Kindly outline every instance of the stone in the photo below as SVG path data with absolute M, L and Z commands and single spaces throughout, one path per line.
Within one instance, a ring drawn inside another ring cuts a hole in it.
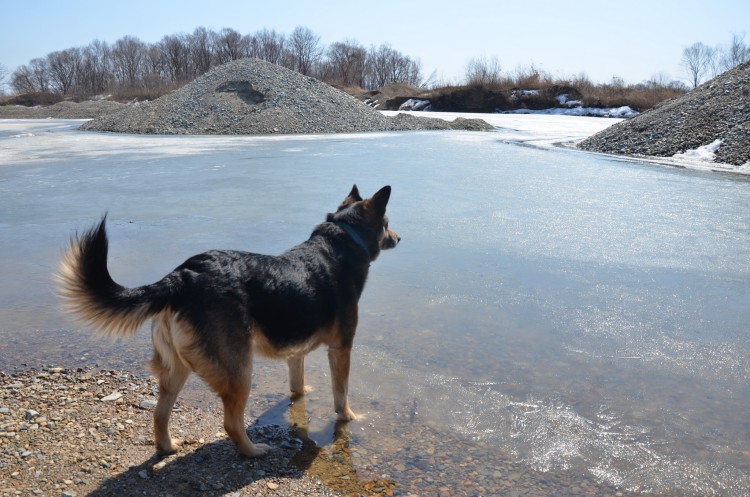
M 117 400 L 121 398 L 123 395 L 121 392 L 117 391 L 106 396 L 101 399 L 100 400 L 104 402 L 112 402 Z

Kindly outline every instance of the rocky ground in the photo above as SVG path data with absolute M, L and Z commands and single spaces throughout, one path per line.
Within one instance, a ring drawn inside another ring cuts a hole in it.
M 9 119 L 43 119 L 47 118 L 68 119 L 89 119 L 113 113 L 123 109 L 127 106 L 121 103 L 104 100 L 97 100 L 95 101 L 87 101 L 79 103 L 66 101 L 57 103 L 53 105 L 30 107 L 15 105 L 6 105 L 0 106 L 0 118 Z
M 388 495 L 394 486 L 388 481 L 359 482 L 353 470 L 337 463 L 346 447 L 335 444 L 328 450 L 320 449 L 305 437 L 304 431 L 284 426 L 252 426 L 248 429 L 253 440 L 270 444 L 275 448 L 267 457 L 250 459 L 240 457 L 221 428 L 221 413 L 218 406 L 189 407 L 179 402 L 172 417 L 173 434 L 187 441 L 178 454 L 163 458 L 156 456 L 152 443 L 152 412 L 155 404 L 157 387 L 154 379 L 117 371 L 73 370 L 51 367 L 12 374 L 0 373 L 0 496 L 112 496 L 135 495 L 164 496 L 189 495 L 214 496 L 338 496 L 331 488 L 348 495 Z M 335 474 L 335 485 L 326 481 L 331 474 Z
M 740 166 L 750 162 L 750 61 L 724 73 L 681 97 L 667 101 L 640 115 L 612 126 L 580 143 L 579 148 L 592 151 L 627 155 L 667 157 L 708 145 L 717 140 L 722 140 L 715 157 L 716 162 Z

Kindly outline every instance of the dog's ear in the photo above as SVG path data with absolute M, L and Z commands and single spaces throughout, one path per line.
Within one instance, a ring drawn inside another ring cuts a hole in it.
M 355 202 L 363 200 L 357 188 L 356 184 L 354 184 L 350 193 L 342 202 L 337 209 L 339 210 Z
M 385 186 L 373 195 L 368 201 L 368 202 L 374 209 L 377 215 L 381 217 L 385 215 L 386 208 L 391 192 L 391 186 Z

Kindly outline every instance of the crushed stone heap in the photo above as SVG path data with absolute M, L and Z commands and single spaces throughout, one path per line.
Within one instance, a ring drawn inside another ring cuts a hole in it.
M 618 154 L 667 157 L 711 144 L 716 140 L 722 141 L 715 155 L 715 162 L 740 166 L 750 162 L 750 61 L 736 67 L 701 85 L 692 91 L 680 97 L 666 101 L 631 119 L 616 124 L 579 143 L 578 147 L 585 150 Z
M 84 130 L 144 134 L 197 134 L 201 135 L 306 134 L 432 129 L 460 129 L 485 130 L 493 128 L 483 120 L 469 119 L 451 123 L 437 119 L 398 116 L 392 119 L 369 107 L 346 93 L 318 80 L 261 60 L 245 58 L 217 67 L 177 90 L 152 102 L 129 106 L 122 111 L 94 119 L 81 126 Z

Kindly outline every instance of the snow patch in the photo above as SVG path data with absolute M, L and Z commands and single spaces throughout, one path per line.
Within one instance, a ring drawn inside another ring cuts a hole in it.
M 628 106 L 609 108 L 583 107 L 579 106 L 572 106 L 568 108 L 552 108 L 539 110 L 521 109 L 502 112 L 512 114 L 528 114 L 551 115 L 581 116 L 619 118 L 630 118 L 640 114 Z M 570 105 L 571 103 L 580 104 L 580 101 L 566 101 L 565 105 Z
M 715 155 L 722 142 L 720 139 L 716 139 L 711 143 L 707 145 L 701 146 L 696 149 L 689 149 L 682 153 L 678 153 L 673 155 L 674 158 L 691 160 L 696 160 L 706 162 L 713 162 L 715 159 Z
M 401 111 L 418 111 L 423 110 L 428 111 L 432 108 L 430 107 L 431 103 L 430 100 L 418 99 L 410 99 L 401 104 L 398 110 Z

